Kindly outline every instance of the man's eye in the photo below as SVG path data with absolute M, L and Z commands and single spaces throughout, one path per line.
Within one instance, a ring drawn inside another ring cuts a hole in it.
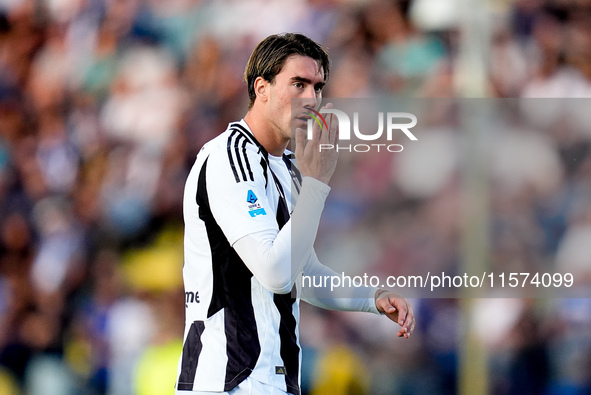
M 294 85 L 296 88 L 303 88 L 304 86 L 305 85 L 301 82 L 295 82 Z

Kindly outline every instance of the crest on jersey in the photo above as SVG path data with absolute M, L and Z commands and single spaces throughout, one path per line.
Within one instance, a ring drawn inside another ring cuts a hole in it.
M 252 190 L 249 190 L 247 196 L 247 202 L 253 204 L 258 200 L 257 196 L 255 194 Z
M 258 197 L 256 195 L 252 190 L 248 190 L 246 201 L 247 200 L 249 213 L 251 217 L 255 217 L 258 215 L 266 215 L 266 211 L 265 210 L 258 201 Z

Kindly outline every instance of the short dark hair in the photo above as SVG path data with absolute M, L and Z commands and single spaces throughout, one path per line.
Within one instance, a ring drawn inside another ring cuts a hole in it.
M 299 55 L 309 57 L 319 62 L 324 72 L 324 81 L 328 81 L 329 71 L 329 59 L 327 51 L 317 43 L 304 35 L 296 33 L 284 33 L 282 34 L 272 35 L 261 41 L 253 51 L 250 57 L 245 70 L 244 77 L 247 84 L 249 97 L 249 110 L 253 105 L 256 98 L 256 94 L 254 88 L 254 82 L 259 76 L 263 78 L 268 82 L 273 83 L 276 75 L 280 73 L 287 58 L 292 55 Z

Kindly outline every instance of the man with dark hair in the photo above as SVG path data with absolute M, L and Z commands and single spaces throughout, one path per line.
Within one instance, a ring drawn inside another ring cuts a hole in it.
M 298 169 L 285 152 L 291 138 L 292 125 L 304 126 L 307 119 L 291 114 L 291 99 L 300 99 L 304 108 L 317 108 L 329 73 L 329 61 L 326 50 L 300 33 L 269 36 L 254 49 L 245 71 L 250 99 L 249 109 L 244 119 L 230 124 L 226 131 L 206 144 L 198 155 L 186 183 L 184 199 L 185 237 L 185 264 L 183 270 L 186 295 L 186 323 L 183 348 L 178 369 L 177 394 L 219 392 L 231 394 L 300 394 L 299 300 L 297 286 L 303 273 L 310 276 L 331 276 L 337 274 L 319 262 L 313 247 L 324 202 L 330 190 L 328 183 L 335 169 L 338 154 L 333 150 L 320 152 L 319 144 L 336 144 L 338 133 L 335 120 L 326 130 L 314 129 L 313 139 L 305 141 L 303 129 L 297 129 L 295 155 Z M 365 311 L 384 314 L 402 326 L 397 336 L 409 338 L 415 325 L 412 309 L 406 300 L 385 290 L 359 287 L 347 298 L 308 298 L 304 300 L 317 306 L 337 310 Z M 296 219 L 299 226 L 291 226 Z
M 308 38 L 300 34 L 286 34 L 282 35 L 273 35 L 262 41 L 254 50 L 247 64 L 244 77 L 247 84 L 249 97 L 249 109 L 252 108 L 256 98 L 254 87 L 256 79 L 260 77 L 273 84 L 276 75 L 280 72 L 286 59 L 291 56 L 297 55 L 311 58 L 318 62 L 319 71 L 323 70 L 323 77 L 322 87 L 329 77 L 330 64 L 328 55 L 324 49 Z

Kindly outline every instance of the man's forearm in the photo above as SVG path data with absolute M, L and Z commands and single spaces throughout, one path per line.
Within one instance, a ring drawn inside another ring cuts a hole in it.
M 272 230 L 254 233 L 239 239 L 233 246 L 237 253 L 265 288 L 275 293 L 288 293 L 294 284 L 295 278 L 303 269 L 312 251 L 325 201 L 331 187 L 311 177 L 304 177 L 298 201 L 290 219 L 280 231 Z

